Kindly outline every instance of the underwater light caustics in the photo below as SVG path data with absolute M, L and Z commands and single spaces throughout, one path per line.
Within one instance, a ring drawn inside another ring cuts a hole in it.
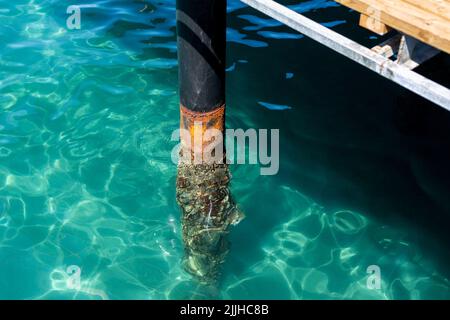
M 225 127 L 225 55 L 226 33 L 226 0 L 177 0 L 177 38 L 179 66 L 180 114 L 180 131 L 188 134 L 181 134 L 181 155 L 178 168 L 176 197 L 182 212 L 182 231 L 185 250 L 184 268 L 200 281 L 206 283 L 214 283 L 218 280 L 221 265 L 228 251 L 229 244 L 226 238 L 230 226 L 238 222 L 242 217 L 233 201 L 228 187 L 230 178 L 229 170 L 225 160 L 225 154 L 219 156 L 219 160 L 209 161 L 202 161 L 204 152 L 212 144 L 220 143 L 225 151 L 223 138 L 220 142 L 209 136 L 204 133 L 212 130 L 219 131 L 223 135 Z M 200 132 L 200 142 L 196 136 Z

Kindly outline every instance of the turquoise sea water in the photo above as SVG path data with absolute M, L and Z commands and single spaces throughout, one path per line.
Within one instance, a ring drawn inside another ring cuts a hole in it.
M 170 160 L 171 132 L 178 127 L 177 71 L 174 0 L 143 1 L 96 0 L 84 1 L 28 0 L 1 1 L 0 13 L 0 299 L 154 299 L 203 298 L 248 299 L 449 299 L 450 237 L 447 230 L 450 220 L 450 171 L 450 118 L 449 114 L 275 22 L 236 1 L 229 1 L 227 82 L 228 108 L 228 128 L 280 128 L 280 173 L 275 176 L 260 176 L 258 165 L 232 165 L 232 193 L 247 218 L 231 230 L 231 247 L 218 289 L 199 287 L 179 266 L 184 252 L 180 234 L 180 213 L 175 201 L 176 166 Z M 376 45 L 380 40 L 357 26 L 357 15 L 329 0 L 286 1 L 293 9 L 367 45 Z M 448 74 L 450 64 L 447 56 L 439 56 L 419 70 L 439 79 Z M 91 5 L 83 9 L 81 30 L 66 30 L 66 7 L 71 4 Z M 380 266 L 382 285 L 378 291 L 366 287 L 368 265 Z M 80 287 L 69 286 L 67 268 L 72 265 L 81 267 Z

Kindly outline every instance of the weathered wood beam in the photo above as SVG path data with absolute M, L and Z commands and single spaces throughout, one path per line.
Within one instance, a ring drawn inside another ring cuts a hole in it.
M 390 27 L 373 17 L 365 15 L 366 14 L 361 14 L 360 16 L 359 25 L 379 35 L 384 35 L 388 33 L 388 32 L 392 30 Z

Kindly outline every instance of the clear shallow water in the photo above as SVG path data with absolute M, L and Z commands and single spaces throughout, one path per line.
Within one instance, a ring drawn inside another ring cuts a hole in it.
M 76 2 L 19 0 L 0 3 L 0 299 L 149 299 L 184 298 L 361 299 L 413 299 L 450 298 L 449 285 L 449 171 L 446 167 L 450 158 L 449 115 L 422 100 L 237 2 L 230 0 L 228 31 L 228 128 L 281 128 L 280 173 L 276 176 L 259 176 L 258 166 L 232 166 L 232 191 L 246 217 L 230 234 L 232 248 L 225 265 L 220 289 L 201 288 L 179 267 L 183 252 L 175 193 L 176 166 L 170 162 L 171 132 L 178 127 L 177 71 L 174 1 L 77 1 L 96 6 L 82 10 L 82 30 L 65 30 L 66 6 Z M 356 17 L 332 1 L 291 2 L 294 9 L 368 45 L 380 41 L 356 26 Z M 381 266 L 382 290 L 366 289 L 367 266 L 375 264 Z M 439 57 L 422 69 L 438 77 L 448 73 L 448 57 Z M 69 265 L 81 266 L 81 287 L 77 291 L 68 287 L 66 269 Z

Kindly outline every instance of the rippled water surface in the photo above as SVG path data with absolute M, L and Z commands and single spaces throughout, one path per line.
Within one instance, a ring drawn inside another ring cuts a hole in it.
M 172 130 L 178 127 L 177 71 L 174 0 L 145 1 L 93 0 L 87 1 L 1 0 L 0 13 L 0 299 L 161 299 L 172 298 L 371 299 L 411 299 L 450 298 L 449 273 L 450 171 L 449 114 L 406 91 L 236 1 L 228 1 L 228 128 L 280 128 L 280 173 L 275 176 L 259 176 L 259 167 L 252 165 L 232 166 L 232 191 L 246 218 L 229 234 L 232 247 L 224 267 L 219 289 L 199 287 L 180 267 L 183 250 L 180 233 L 180 213 L 175 201 L 176 166 L 170 160 Z M 285 1 L 293 9 L 367 45 L 374 45 L 380 40 L 357 26 L 357 15 L 329 0 Z M 66 7 L 71 4 L 84 4 L 81 30 L 66 29 Z M 449 71 L 449 58 L 440 55 L 422 70 L 438 78 Z M 372 264 L 381 267 L 382 289 L 368 290 L 366 268 Z M 81 267 L 81 284 L 77 291 L 69 285 L 67 267 L 73 265 Z

